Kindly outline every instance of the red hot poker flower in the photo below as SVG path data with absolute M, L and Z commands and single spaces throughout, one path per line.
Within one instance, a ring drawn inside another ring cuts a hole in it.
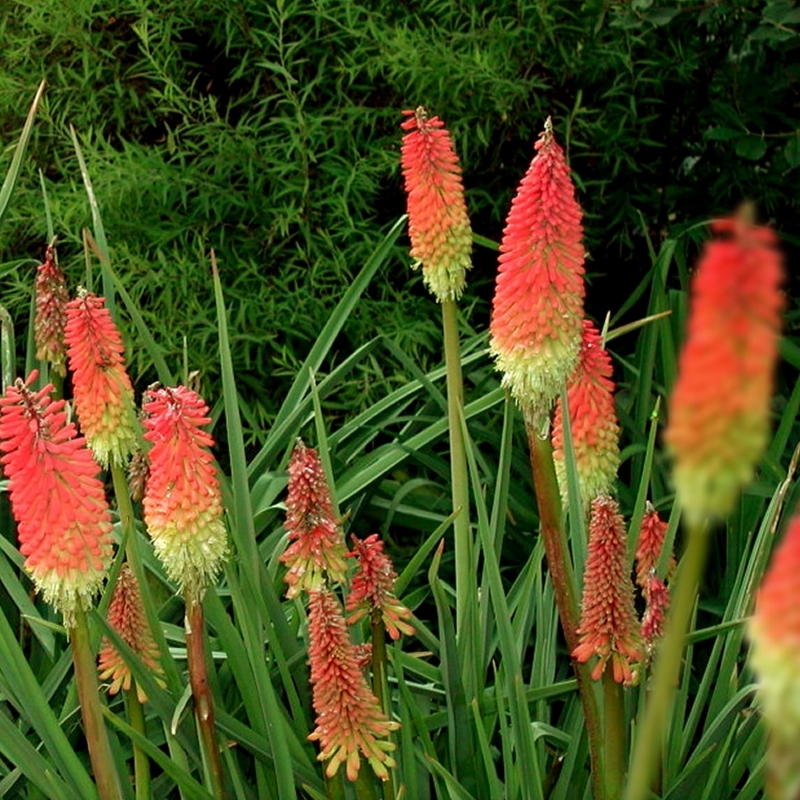
M 460 297 L 465 284 L 465 271 L 471 267 L 471 228 L 466 208 L 460 168 L 449 133 L 439 117 L 429 117 L 425 109 L 420 107 L 413 111 L 403 111 L 409 118 L 403 122 L 401 127 L 409 132 L 404 136 L 401 151 L 401 160 L 406 189 L 410 236 L 412 245 L 411 256 L 417 260 L 415 266 L 422 265 L 424 283 L 440 302 Z
M 25 383 L 18 379 L 0 400 L 0 450 L 4 454 L 0 462 L 8 479 L 12 510 L 18 525 L 20 552 L 26 557 L 25 566 L 45 600 L 61 611 L 67 628 L 73 627 L 75 611 L 90 608 L 92 597 L 102 585 L 112 556 L 112 546 L 110 514 L 102 485 L 97 476 L 99 469 L 83 437 L 77 436 L 74 425 L 66 422 L 65 402 L 50 400 L 51 384 L 38 392 L 31 389 L 38 374 L 34 371 Z
M 708 516 L 723 516 L 730 511 L 741 486 L 751 478 L 754 466 L 767 440 L 773 375 L 777 356 L 780 327 L 782 263 L 773 231 L 753 225 L 742 215 L 713 223 L 712 228 L 720 237 L 707 244 L 693 281 L 687 339 L 680 358 L 678 377 L 673 391 L 665 440 L 675 459 L 674 479 L 679 500 L 691 520 L 698 521 Z
M 563 151 L 554 138 L 552 124 L 549 118 L 536 145 L 537 152 L 513 199 L 500 247 L 500 264 L 493 304 L 490 345 L 503 379 L 523 408 L 533 412 L 539 420 L 547 413 L 578 360 L 582 334 L 584 287 L 584 249 L 582 243 L 581 209 L 576 200 Z
M 583 502 L 586 508 L 597 495 L 609 493 L 613 487 L 619 465 L 619 430 L 614 403 L 611 359 L 602 345 L 601 335 L 592 322 L 584 319 L 582 343 L 578 362 L 567 384 L 567 394 L 572 436 Z M 567 500 L 567 483 L 563 436 L 563 408 L 560 397 L 557 402 L 552 437 L 556 471 L 562 498 Z
M 632 664 L 642 661 L 641 635 L 634 608 L 633 589 L 627 564 L 625 525 L 615 500 L 607 496 L 600 496 L 592 502 L 587 563 L 585 571 L 581 621 L 578 630 L 581 642 L 571 655 L 579 662 L 585 662 L 596 654 L 600 659 L 592 674 L 592 679 L 599 679 L 610 659 L 612 665 L 614 681 L 630 684 L 633 680 Z
M 388 779 L 388 769 L 396 765 L 390 753 L 396 746 L 387 738 L 400 724 L 385 717 L 359 666 L 359 654 L 350 640 L 340 606 L 334 595 L 326 589 L 314 589 L 309 592 L 309 652 L 313 690 L 313 705 L 317 715 L 316 728 L 308 739 L 320 741 L 321 750 L 318 760 L 330 760 L 325 773 L 331 778 L 336 774 L 341 764 L 346 764 L 347 779 L 355 782 L 359 772 L 361 754 L 367 759 L 377 776 L 383 780 Z
M 330 492 L 322 464 L 315 449 L 305 447 L 303 440 L 298 439 L 288 467 L 289 477 L 288 495 L 286 500 L 287 514 L 285 526 L 289 533 L 290 545 L 279 559 L 289 568 L 284 580 L 288 583 L 287 597 L 294 597 L 300 592 L 320 588 L 324 583 L 326 574 L 332 581 L 344 584 L 347 578 L 346 549 L 343 533 L 334 513 Z
M 800 739 L 800 594 L 797 577 L 800 572 L 800 514 L 796 514 L 790 523 L 783 540 L 778 547 L 756 597 L 755 610 L 749 626 L 749 634 L 752 641 L 751 663 L 759 678 L 759 690 L 764 716 L 771 734 L 768 752 L 770 767 L 768 782 L 773 783 L 773 792 L 770 796 L 795 798 L 800 781 L 800 755 L 797 744 Z
M 105 304 L 105 299 L 80 289 L 79 296 L 67 305 L 66 341 L 68 346 L 69 364 L 73 374 L 73 386 L 75 405 L 81 428 L 100 465 L 106 468 L 111 463 L 122 466 L 137 446 L 138 427 L 131 383 L 125 368 L 121 336 Z
M 128 564 L 124 564 L 119 574 L 108 612 L 108 622 L 119 634 L 123 640 L 142 660 L 149 669 L 158 675 L 162 672 L 158 659 L 159 654 L 147 623 L 139 587 L 133 572 Z M 104 638 L 98 658 L 99 681 L 111 681 L 108 690 L 109 694 L 115 694 L 121 689 L 130 690 L 133 680 L 129 667 L 109 639 Z M 145 702 L 147 698 L 143 689 L 136 683 L 137 695 L 140 702 Z
M 209 447 L 213 446 L 213 437 L 202 428 L 210 422 L 207 405 L 197 393 L 183 386 L 175 388 L 151 388 L 146 391 L 143 400 L 145 439 L 153 444 L 150 454 L 150 468 L 143 501 L 144 518 L 156 552 L 171 579 L 179 583 L 182 594 L 199 599 L 208 583 L 215 578 L 227 553 L 226 536 L 219 484 Z
M 346 555 L 359 559 L 359 568 L 353 579 L 346 606 L 348 611 L 352 612 L 348 619 L 349 624 L 354 624 L 368 614 L 380 616 L 392 640 L 398 640 L 402 632 L 409 636 L 414 634 L 414 628 L 406 621 L 412 618 L 411 611 L 398 600 L 394 593 L 394 586 L 397 579 L 389 556 L 385 554 L 382 542 L 376 534 L 372 534 L 362 541 L 352 534 L 354 549 Z
M 41 360 L 50 362 L 54 371 L 62 376 L 66 376 L 66 347 L 65 340 L 66 306 L 70 299 L 64 274 L 56 264 L 53 245 L 47 247 L 44 263 L 38 267 L 35 285 L 35 297 L 36 311 L 34 325 L 34 334 L 36 345 L 36 357 Z

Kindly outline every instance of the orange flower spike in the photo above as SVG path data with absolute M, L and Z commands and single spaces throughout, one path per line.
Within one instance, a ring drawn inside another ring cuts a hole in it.
M 669 525 L 662 520 L 654 506 L 648 501 L 646 505 L 645 513 L 642 519 L 635 555 L 636 565 L 636 582 L 640 587 L 644 587 L 648 578 L 653 575 L 660 561 Z M 676 565 L 674 555 L 671 554 L 667 566 L 666 572 L 668 577 L 674 572 Z
M 796 798 L 800 780 L 800 754 L 797 744 L 800 739 L 800 594 L 797 577 L 800 572 L 800 515 L 795 514 L 782 541 L 776 550 L 756 597 L 755 610 L 749 624 L 749 635 L 752 642 L 750 661 L 759 678 L 759 693 L 764 714 L 771 736 L 768 752 L 770 763 L 768 782 L 774 790 L 769 796 L 777 798 Z
M 31 388 L 38 374 L 35 370 L 24 384 L 19 378 L 0 400 L 0 462 L 7 478 L 12 511 L 17 522 L 20 551 L 25 557 L 25 567 L 45 600 L 62 612 L 66 628 L 73 628 L 77 609 L 89 610 L 93 596 L 102 586 L 112 555 L 111 519 L 103 487 L 97 476 L 99 469 L 83 437 L 76 436 L 75 426 L 67 421 L 64 400 L 50 400 L 51 384 L 36 392 Z
M 525 411 L 532 411 L 539 422 L 546 415 L 578 361 L 583 330 L 584 270 L 585 251 L 582 242 L 582 212 L 577 202 L 562 148 L 555 141 L 550 118 L 535 146 L 537 152 L 513 199 L 500 247 L 500 264 L 492 310 L 490 347 L 504 381 Z
M 570 417 L 570 423 L 583 503 L 586 508 L 596 496 L 609 493 L 613 488 L 620 460 L 619 445 L 620 432 L 614 404 L 611 359 L 602 345 L 601 335 L 592 322 L 584 319 L 582 342 L 578 362 L 567 384 L 567 395 Z M 563 435 L 563 409 L 560 397 L 557 402 L 552 435 L 553 454 L 558 481 L 563 500 L 567 501 L 567 482 Z
M 678 376 L 672 395 L 665 441 L 675 460 L 674 478 L 679 500 L 690 520 L 697 522 L 708 516 L 723 516 L 730 511 L 741 486 L 749 480 L 767 440 L 773 377 L 777 357 L 783 299 L 779 289 L 782 279 L 782 259 L 776 248 L 776 235 L 768 228 L 755 226 L 742 215 L 713 223 L 712 228 L 719 237 L 707 244 L 693 280 L 687 338 L 680 358 Z
M 412 247 L 410 253 L 416 260 L 414 267 L 421 265 L 425 284 L 439 302 L 460 297 L 465 285 L 465 273 L 471 266 L 472 234 L 466 207 L 459 163 L 453 147 L 450 135 L 438 117 L 430 117 L 422 106 L 413 111 L 403 111 L 408 118 L 400 126 L 409 132 L 403 138 L 401 150 L 401 162 L 407 196 L 409 231 Z
M 599 679 L 610 659 L 615 682 L 629 684 L 634 680 L 632 665 L 642 660 L 642 645 L 640 631 L 634 608 L 633 589 L 627 564 L 625 525 L 615 500 L 607 496 L 601 496 L 592 501 L 588 553 L 584 582 L 581 621 L 577 632 L 580 638 L 579 645 L 571 655 L 582 664 L 596 654 L 600 659 L 592 674 L 594 680 Z
M 132 570 L 128 564 L 124 564 L 119 574 L 108 612 L 108 622 L 119 634 L 122 639 L 142 660 L 149 669 L 156 674 L 162 674 L 158 651 L 147 624 L 139 586 Z M 121 689 L 130 690 L 133 680 L 129 667 L 109 639 L 104 637 L 98 657 L 98 669 L 100 681 L 111 681 L 108 690 L 108 694 L 115 694 Z M 137 682 L 136 687 L 139 702 L 146 702 L 147 696 Z
M 128 456 L 138 448 L 138 425 L 131 382 L 125 368 L 121 336 L 105 304 L 105 299 L 81 289 L 77 298 L 67 304 L 67 321 L 65 331 L 70 367 L 73 374 L 73 390 L 76 410 L 81 429 L 101 466 L 106 469 L 110 463 L 124 465 Z
M 202 428 L 210 422 L 207 405 L 197 393 L 183 386 L 175 388 L 151 388 L 146 391 L 143 400 L 145 439 L 153 444 L 149 454 L 150 466 L 143 502 L 144 518 L 156 552 L 170 578 L 179 584 L 181 593 L 199 598 L 207 585 L 214 580 L 227 554 L 226 534 L 219 483 L 209 448 L 214 444 L 212 436 Z
M 666 616 L 670 603 L 670 592 L 664 581 L 652 574 L 646 578 L 641 590 L 646 601 L 646 606 L 641 625 L 646 652 L 649 659 L 655 649 L 656 643 L 663 635 Z
M 348 612 L 352 612 L 348 618 L 348 623 L 352 625 L 368 615 L 379 617 L 383 622 L 391 638 L 395 640 L 400 638 L 401 632 L 407 635 L 414 635 L 414 628 L 406 621 L 412 618 L 411 611 L 400 602 L 393 592 L 397 577 L 389 556 L 385 554 L 383 544 L 377 534 L 372 534 L 362 541 L 353 535 L 354 550 L 346 554 L 358 559 L 359 567 L 353 579 L 346 606 Z
M 289 533 L 290 544 L 279 560 L 289 568 L 284 580 L 288 583 L 287 597 L 292 598 L 302 591 L 309 591 L 320 588 L 324 584 L 326 574 L 331 581 L 343 584 L 347 581 L 346 547 L 341 527 L 335 516 L 329 488 L 322 465 L 316 450 L 306 447 L 302 440 L 298 439 L 288 466 L 289 478 L 288 495 L 286 500 L 287 516 L 284 524 Z
M 70 299 L 64 274 L 56 264 L 53 246 L 48 246 L 43 264 L 38 267 L 35 285 L 35 306 L 34 335 L 36 346 L 36 358 L 45 361 L 49 361 L 54 371 L 62 376 L 66 376 L 66 347 L 65 340 L 66 306 Z
M 314 709 L 317 713 L 316 728 L 307 738 L 320 741 L 321 751 L 317 759 L 329 762 L 325 773 L 330 777 L 335 776 L 340 766 L 345 763 L 348 781 L 357 780 L 362 755 L 367 759 L 376 775 L 383 780 L 388 779 L 388 769 L 396 765 L 390 753 L 396 747 L 387 737 L 401 726 L 384 715 L 359 666 L 359 653 L 350 640 L 339 603 L 331 591 L 321 588 L 309 591 L 309 652 Z

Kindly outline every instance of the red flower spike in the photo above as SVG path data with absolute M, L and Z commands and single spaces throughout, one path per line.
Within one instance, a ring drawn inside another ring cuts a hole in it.
M 125 368 L 121 336 L 106 307 L 104 299 L 80 289 L 78 297 L 67 304 L 67 320 L 65 332 L 70 368 L 73 374 L 73 391 L 76 410 L 81 429 L 101 466 L 106 469 L 110 463 L 124 465 L 128 457 L 138 446 L 138 424 L 135 410 L 132 385 Z
M 158 675 L 163 673 L 158 660 L 159 654 L 147 623 L 139 586 L 132 570 L 128 564 L 124 564 L 119 574 L 108 612 L 108 622 L 119 634 L 122 639 L 142 660 L 149 669 Z M 114 695 L 121 689 L 127 690 L 131 688 L 133 680 L 129 667 L 109 639 L 104 637 L 98 657 L 99 681 L 112 681 L 108 687 L 108 693 Z M 136 687 L 139 702 L 146 702 L 147 696 L 137 682 Z M 161 684 L 160 679 L 155 679 Z
M 642 621 L 642 636 L 644 640 L 645 649 L 648 659 L 652 656 L 658 641 L 663 635 L 665 620 L 665 616 L 670 604 L 670 595 L 669 590 L 664 581 L 652 574 L 646 578 L 642 587 L 642 591 L 646 601 L 646 606 Z
M 668 524 L 662 520 L 654 506 L 648 501 L 646 505 L 645 513 L 642 519 L 635 555 L 636 565 L 636 582 L 641 587 L 645 587 L 647 580 L 654 575 L 660 560 L 665 541 L 668 528 Z M 671 554 L 667 566 L 666 573 L 668 577 L 674 572 L 676 565 L 674 555 Z
M 412 247 L 410 253 L 416 260 L 414 267 L 421 265 L 425 284 L 439 302 L 460 297 L 465 285 L 465 273 L 471 266 L 472 233 L 465 202 L 459 163 L 453 147 L 450 135 L 438 117 L 430 117 L 422 106 L 413 111 L 403 111 L 404 115 L 410 117 L 400 126 L 409 132 L 403 138 L 401 150 L 401 162 L 407 196 L 409 231 Z
M 367 759 L 376 775 L 383 780 L 388 779 L 388 769 L 396 765 L 389 753 L 396 747 L 387 737 L 401 726 L 384 715 L 359 666 L 359 654 L 349 637 L 339 603 L 332 592 L 322 588 L 309 591 L 309 652 L 313 690 L 313 705 L 317 714 L 315 731 L 307 738 L 320 741 L 321 751 L 317 759 L 329 762 L 325 773 L 330 777 L 334 777 L 340 766 L 345 763 L 347 777 L 351 782 L 357 779 L 362 755 Z
M 619 447 L 620 432 L 614 404 L 611 359 L 602 345 L 601 335 L 592 322 L 583 320 L 583 337 L 578 362 L 567 384 L 567 396 L 572 436 L 583 503 L 587 507 L 597 495 L 609 493 L 613 488 L 620 460 Z M 567 502 L 567 483 L 563 436 L 563 409 L 560 397 L 557 402 L 552 437 L 553 453 L 558 481 L 563 501 Z
M 212 455 L 208 449 L 214 444 L 212 436 L 202 428 L 210 422 L 207 405 L 197 393 L 183 386 L 175 388 L 151 388 L 146 391 L 143 400 L 145 439 L 153 444 L 149 454 L 150 466 L 143 502 L 144 518 L 156 552 L 170 578 L 179 584 L 181 592 L 199 598 L 209 582 L 213 581 L 227 555 L 226 536 L 220 490 Z
M 741 486 L 752 477 L 754 466 L 768 438 L 769 411 L 780 330 L 782 259 L 776 248 L 776 236 L 769 228 L 753 226 L 743 215 L 714 223 L 711 229 L 721 236 L 707 244 L 693 280 L 687 338 L 680 358 L 678 376 L 672 395 L 665 441 L 675 460 L 674 479 L 680 504 L 693 522 L 709 516 L 723 516 L 731 510 Z
M 322 464 L 315 449 L 305 447 L 303 440 L 298 439 L 288 467 L 289 477 L 288 495 L 286 500 L 287 516 L 284 524 L 289 533 L 290 544 L 279 560 L 289 568 L 284 580 L 288 583 L 287 597 L 292 598 L 302 591 L 310 591 L 324 586 L 326 574 L 331 581 L 344 584 L 347 578 L 346 547 L 341 527 L 334 514 L 330 491 Z
M 759 693 L 764 714 L 771 736 L 768 750 L 770 765 L 768 781 L 775 785 L 774 797 L 796 797 L 800 779 L 800 755 L 797 744 L 800 739 L 800 594 L 797 577 L 800 572 L 800 514 L 796 514 L 789 524 L 786 534 L 774 554 L 756 597 L 755 610 L 749 625 L 749 635 L 752 642 L 750 661 L 759 678 Z
M 504 381 L 525 411 L 533 411 L 537 420 L 546 414 L 577 363 L 581 344 L 585 287 L 583 282 L 585 252 L 582 243 L 581 209 L 577 202 L 562 148 L 555 141 L 549 117 L 535 146 L 537 152 L 513 199 L 500 247 L 500 264 L 492 313 L 490 346 Z
M 414 628 L 406 621 L 412 618 L 411 611 L 398 600 L 394 593 L 394 586 L 397 579 L 389 556 L 384 553 L 383 543 L 375 533 L 362 541 L 352 534 L 354 550 L 347 553 L 348 557 L 358 558 L 359 567 L 353 579 L 346 606 L 348 612 L 352 612 L 348 618 L 348 624 L 354 624 L 367 615 L 374 615 L 381 618 L 391 638 L 396 641 L 402 633 L 414 635 Z
M 55 262 L 54 249 L 52 245 L 47 247 L 44 263 L 38 267 L 35 285 L 35 303 L 36 309 L 34 325 L 34 333 L 37 359 L 50 362 L 52 369 L 63 377 L 66 373 L 66 347 L 65 340 L 66 306 L 70 299 L 64 274 Z
M 96 476 L 100 470 L 83 438 L 76 435 L 75 425 L 67 422 L 64 400 L 51 401 L 52 384 L 36 392 L 31 388 L 38 374 L 35 370 L 24 384 L 19 378 L 0 400 L 0 450 L 4 454 L 0 460 L 7 478 L 12 511 L 17 522 L 20 551 L 25 557 L 25 567 L 46 600 L 62 612 L 67 629 L 74 627 L 75 612 L 79 609 L 89 610 L 93 596 L 102 586 L 112 555 L 111 520 L 103 486 Z
M 599 679 L 610 659 L 615 682 L 629 684 L 635 680 L 631 664 L 642 661 L 642 647 L 640 631 L 634 608 L 633 587 L 627 562 L 625 525 L 615 500 L 607 496 L 600 496 L 592 502 L 587 562 L 585 571 L 581 621 L 578 630 L 581 642 L 571 655 L 579 662 L 585 662 L 596 654 L 600 659 L 592 674 L 594 680 Z

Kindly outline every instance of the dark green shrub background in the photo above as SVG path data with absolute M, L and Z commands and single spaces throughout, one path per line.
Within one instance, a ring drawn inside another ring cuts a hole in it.
M 754 199 L 792 247 L 799 243 L 797 179 L 800 175 L 799 41 L 800 11 L 791 0 L 657 4 L 648 0 L 625 2 L 403 2 L 174 0 L 109 3 L 105 0 L 11 0 L 0 12 L 0 128 L 6 165 L 37 83 L 45 76 L 48 86 L 25 171 L 0 235 L 4 303 L 21 323 L 26 319 L 33 264 L 41 255 L 46 235 L 37 167 L 43 172 L 64 263 L 75 285 L 85 269 L 79 231 L 91 221 L 67 127 L 77 128 L 97 193 L 116 266 L 178 369 L 186 336 L 191 369 L 200 369 L 205 392 L 218 397 L 215 320 L 206 252 L 216 248 L 229 304 L 235 359 L 252 437 L 268 423 L 284 378 L 295 370 L 336 299 L 405 203 L 398 167 L 400 109 L 422 103 L 444 118 L 457 140 L 475 231 L 498 240 L 512 193 L 531 159 L 533 143 L 546 115 L 553 115 L 558 138 L 566 145 L 585 212 L 590 274 L 589 311 L 598 317 L 619 307 L 649 266 L 644 231 L 656 242 L 715 215 L 728 213 L 744 198 Z M 338 345 L 342 354 L 379 332 L 392 337 L 422 360 L 438 359 L 438 317 L 400 248 L 397 259 L 379 276 Z M 479 247 L 465 311 L 476 330 L 487 327 L 495 254 Z M 356 374 L 343 404 L 356 409 L 378 386 L 406 380 L 401 371 L 374 362 Z M 134 342 L 131 369 L 142 383 L 154 377 Z

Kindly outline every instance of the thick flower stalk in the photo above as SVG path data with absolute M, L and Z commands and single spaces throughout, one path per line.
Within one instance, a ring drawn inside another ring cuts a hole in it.
M 620 462 L 619 443 L 620 432 L 614 404 L 611 359 L 602 345 L 601 335 L 592 322 L 584 319 L 582 344 L 577 364 L 567 383 L 567 397 L 572 437 L 582 500 L 586 508 L 599 494 L 607 494 L 612 491 Z M 567 501 L 567 481 L 563 434 L 563 408 L 560 397 L 557 402 L 552 436 L 554 462 L 562 499 Z
M 578 362 L 583 329 L 584 269 L 585 252 L 582 243 L 581 209 L 577 202 L 562 148 L 556 143 L 549 118 L 536 145 L 537 152 L 513 199 L 500 247 L 500 262 L 492 313 L 490 347 L 504 381 L 525 412 L 532 412 L 536 422 L 542 421 Z
M 466 207 L 459 163 L 453 147 L 450 135 L 438 117 L 429 117 L 425 109 L 421 107 L 402 113 L 410 118 L 403 122 L 401 127 L 409 132 L 402 138 L 401 161 L 405 184 L 409 222 L 409 234 L 412 246 L 410 253 L 416 260 L 414 267 L 421 265 L 425 284 L 440 302 L 459 298 L 465 285 L 465 272 L 471 265 L 472 234 Z
M 81 429 L 101 466 L 106 469 L 110 463 L 123 466 L 129 456 L 138 446 L 138 425 L 131 382 L 125 368 L 121 335 L 105 305 L 105 299 L 81 289 L 77 298 L 68 303 L 65 335 L 68 349 L 69 365 L 73 375 L 73 391 L 76 410 Z
M 287 516 L 284 524 L 289 534 L 290 545 L 279 559 L 289 568 L 284 579 L 288 585 L 287 597 L 293 597 L 302 591 L 309 591 L 320 588 L 325 582 L 326 575 L 330 581 L 345 584 L 347 579 L 346 548 L 343 532 L 334 512 L 330 491 L 322 464 L 316 450 L 306 447 L 302 440 L 298 439 L 288 466 L 289 478 L 288 494 L 286 502 Z
M 414 635 L 414 628 L 408 621 L 412 616 L 411 611 L 399 601 L 394 592 L 394 588 L 397 577 L 390 558 L 384 551 L 383 543 L 375 533 L 361 541 L 353 534 L 354 549 L 346 555 L 358 559 L 358 570 L 353 578 L 346 605 L 347 610 L 350 614 L 347 622 L 354 624 L 366 616 L 381 618 L 387 631 L 393 640 L 399 639 L 401 634 Z
M 17 522 L 20 551 L 25 557 L 25 567 L 44 599 L 62 612 L 67 629 L 74 627 L 76 612 L 89 609 L 93 596 L 102 586 L 112 555 L 111 519 L 103 487 L 97 476 L 99 469 L 83 437 L 77 436 L 75 426 L 67 421 L 64 400 L 50 400 L 51 384 L 36 392 L 31 388 L 38 374 L 34 371 L 25 383 L 18 379 L 0 400 L 0 461 L 8 481 L 12 511 Z
M 629 684 L 634 680 L 633 665 L 642 661 L 642 646 L 640 630 L 634 607 L 633 586 L 627 561 L 625 524 L 615 500 L 605 495 L 594 499 L 591 507 L 588 552 L 584 581 L 581 621 L 578 629 L 579 643 L 571 655 L 579 662 L 585 662 L 595 655 L 600 658 L 592 674 L 592 679 L 599 679 L 610 660 L 615 682 Z
M 197 393 L 183 386 L 175 388 L 151 388 L 146 391 L 143 400 L 145 439 L 153 444 L 150 453 L 150 469 L 143 500 L 144 518 L 156 552 L 170 578 L 178 583 L 183 594 L 199 600 L 206 586 L 215 578 L 227 553 L 226 534 L 219 483 L 209 448 L 213 445 L 213 437 L 202 428 L 210 422 L 207 405 Z
M 759 693 L 764 715 L 771 736 L 768 750 L 769 764 L 767 797 L 771 800 L 795 800 L 800 794 L 800 693 L 800 591 L 797 584 L 800 571 L 800 515 L 796 515 L 790 523 L 784 538 L 776 551 L 756 597 L 755 610 L 749 625 L 749 634 L 752 641 L 750 660 L 759 678 Z
M 55 262 L 54 246 L 50 245 L 46 251 L 44 263 L 38 267 L 35 284 L 35 308 L 34 333 L 37 359 L 50 362 L 53 371 L 64 377 L 66 373 L 66 360 L 67 356 L 65 339 L 66 307 L 69 301 L 69 295 L 64 274 Z
M 315 729 L 308 739 L 320 741 L 321 751 L 317 759 L 329 762 L 325 773 L 332 778 L 344 763 L 347 777 L 351 782 L 357 779 L 362 756 L 367 759 L 376 775 L 384 781 L 389 777 L 388 769 L 396 765 L 390 753 L 396 746 L 387 738 L 400 724 L 385 717 L 359 666 L 359 654 L 350 640 L 339 602 L 331 592 L 323 588 L 309 591 L 309 653 L 313 691 L 313 705 L 317 715 Z
M 665 441 L 675 460 L 674 478 L 679 500 L 692 524 L 708 516 L 723 516 L 731 510 L 740 487 L 752 477 L 754 466 L 767 441 L 770 403 L 780 330 L 782 262 L 772 230 L 754 226 L 744 214 L 714 223 L 712 228 L 719 237 L 707 244 L 693 281 L 687 339 L 680 358 L 678 377 L 671 399 Z
M 108 610 L 108 622 L 115 629 L 122 639 L 141 659 L 144 664 L 156 675 L 161 674 L 158 650 L 148 627 L 139 587 L 132 569 L 128 564 L 124 564 L 119 574 Z M 99 681 L 110 681 L 107 689 L 109 694 L 115 694 L 121 690 L 130 690 L 134 682 L 128 665 L 108 638 L 103 639 L 98 658 Z M 142 688 L 136 682 L 136 689 L 139 702 L 145 702 L 147 698 Z

